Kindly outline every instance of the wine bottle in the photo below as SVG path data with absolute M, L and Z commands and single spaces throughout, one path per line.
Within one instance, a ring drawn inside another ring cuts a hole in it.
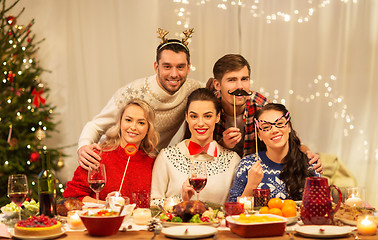
M 42 170 L 38 176 L 38 186 L 39 208 L 39 213 L 47 216 L 52 217 L 56 215 L 56 181 L 55 176 L 50 167 L 50 160 L 49 155 L 47 151 L 43 150 L 40 155 L 42 159 Z

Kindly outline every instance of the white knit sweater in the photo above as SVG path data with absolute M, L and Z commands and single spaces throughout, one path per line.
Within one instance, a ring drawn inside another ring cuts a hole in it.
M 155 205 L 162 204 L 165 198 L 181 196 L 182 189 L 182 185 L 188 178 L 188 171 L 194 156 L 196 161 L 200 161 L 202 156 L 202 161 L 207 161 L 206 165 L 208 177 L 206 185 L 199 195 L 199 200 L 222 204 L 226 202 L 232 182 L 235 170 L 238 165 L 240 158 L 236 152 L 223 148 L 221 145 L 217 144 L 218 152 L 218 156 L 214 158 L 209 157 L 208 155 L 202 154 L 190 156 L 189 152 L 184 140 L 175 146 L 171 146 L 162 150 L 156 158 L 152 174 L 151 195 L 151 205 Z M 194 195 L 193 199 L 197 197 Z
M 184 120 L 184 111 L 187 100 L 187 96 L 193 91 L 202 86 L 201 83 L 195 80 L 187 78 L 185 82 L 179 90 L 175 94 L 171 95 L 164 91 L 157 83 L 156 75 L 154 75 L 149 77 L 138 79 L 126 85 L 117 91 L 112 97 L 102 111 L 86 124 L 82 131 L 79 141 L 78 147 L 91 144 L 99 141 L 100 137 L 105 133 L 108 128 L 115 124 L 116 120 L 115 117 L 119 109 L 130 99 L 139 98 L 145 100 L 155 111 L 156 116 L 155 121 L 155 126 L 160 135 L 160 140 L 157 148 L 159 150 L 167 146 L 180 127 Z

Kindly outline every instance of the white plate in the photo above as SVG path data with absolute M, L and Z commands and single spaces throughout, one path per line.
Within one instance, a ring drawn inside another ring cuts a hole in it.
M 21 236 L 14 234 L 14 229 L 12 229 L 11 228 L 10 233 L 12 236 L 13 237 L 20 239 L 28 240 L 47 239 L 53 239 L 61 236 L 66 233 L 65 232 L 63 229 L 62 229 L 60 233 L 50 235 L 46 236 Z
M 91 202 L 83 202 L 84 204 L 83 208 L 85 209 L 86 208 L 105 208 L 105 204 L 100 204 L 99 202 L 99 204 Z
M 209 222 L 199 223 L 181 222 L 165 222 L 163 221 L 161 222 L 163 227 L 181 226 L 209 226 L 218 227 L 220 224 L 220 222 L 212 222 L 214 223 Z
M 353 220 L 351 220 L 343 218 L 336 218 L 335 216 L 335 219 L 339 220 L 343 223 L 349 225 L 355 226 L 357 225 L 357 221 Z
M 286 225 L 291 225 L 297 223 L 297 222 L 299 218 L 299 214 L 298 216 L 292 217 L 287 217 L 288 221 L 287 221 Z
M 352 228 L 347 226 L 343 226 L 325 225 L 305 225 L 295 228 L 296 232 L 301 235 L 306 237 L 323 238 L 333 238 L 338 237 L 347 236 L 352 232 Z
M 217 229 L 213 227 L 207 226 L 202 226 L 196 225 L 198 226 L 177 226 L 165 228 L 162 229 L 162 233 L 169 237 L 177 238 L 182 239 L 192 239 L 209 237 L 217 233 Z M 184 232 L 187 230 L 187 233 Z

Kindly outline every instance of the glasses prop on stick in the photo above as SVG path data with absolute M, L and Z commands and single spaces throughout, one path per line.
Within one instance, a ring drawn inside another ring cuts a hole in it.
M 121 195 L 121 191 L 123 184 L 124 180 L 127 170 L 130 158 L 131 157 L 135 155 L 138 150 L 137 146 L 134 144 L 132 144 L 128 143 L 124 148 L 125 152 L 128 157 L 127 163 L 126 165 L 122 179 L 119 190 L 119 195 Z
M 233 95 L 234 102 L 233 107 L 234 105 L 234 124 L 235 128 L 237 127 L 236 124 L 236 96 L 248 96 L 252 95 L 252 91 L 248 92 L 243 89 L 237 89 L 232 92 L 231 93 L 229 89 L 228 93 L 231 95 Z

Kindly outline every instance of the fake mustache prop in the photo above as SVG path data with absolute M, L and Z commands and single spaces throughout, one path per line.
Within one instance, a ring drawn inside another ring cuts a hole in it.
M 243 89 L 237 89 L 232 92 L 231 93 L 229 89 L 228 93 L 231 95 L 238 96 L 248 96 L 252 95 L 252 92 L 251 91 L 247 92 Z

